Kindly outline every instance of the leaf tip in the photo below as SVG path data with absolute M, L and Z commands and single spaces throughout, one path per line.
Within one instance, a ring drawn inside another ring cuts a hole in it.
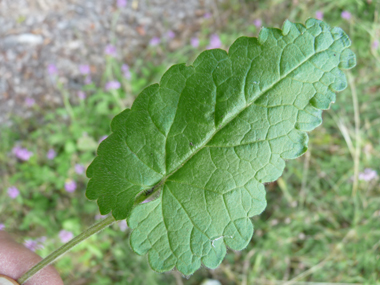
M 315 25 L 319 25 L 322 21 L 314 18 L 310 18 L 306 20 L 305 25 L 307 29 L 308 29 Z
M 269 29 L 264 27 L 262 27 L 259 33 L 258 40 L 261 45 L 263 45 L 266 41 L 268 37 L 269 33 Z
M 356 66 L 356 57 L 355 53 L 351 50 L 350 49 L 346 49 L 341 53 L 340 58 L 339 68 L 344 69 L 350 69 Z
M 285 20 L 285 21 L 282 28 L 282 34 L 285 36 L 289 33 L 291 28 L 293 24 L 293 22 L 292 24 L 289 20 Z
M 334 27 L 331 31 L 332 37 L 333 35 L 334 40 L 340 40 L 342 42 L 343 46 L 347 47 L 351 46 L 351 41 L 347 34 L 339 27 Z

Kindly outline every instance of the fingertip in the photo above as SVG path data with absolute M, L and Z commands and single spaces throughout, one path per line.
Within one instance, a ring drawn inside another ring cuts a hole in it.
M 41 257 L 24 246 L 14 241 L 10 235 L 3 231 L 0 231 L 0 273 L 16 280 L 18 279 L 41 260 Z M 63 281 L 54 267 L 50 265 L 43 269 L 26 282 L 23 285 L 63 285 Z

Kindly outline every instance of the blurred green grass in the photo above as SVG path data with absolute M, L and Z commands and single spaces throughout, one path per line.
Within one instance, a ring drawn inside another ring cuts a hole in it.
M 214 270 L 202 268 L 189 278 L 182 278 L 177 272 L 155 273 L 149 267 L 146 256 L 138 256 L 131 251 L 128 240 L 129 230 L 121 231 L 117 224 L 92 237 L 57 262 L 56 266 L 66 284 L 199 284 L 206 279 L 217 279 L 223 284 L 314 284 L 310 282 L 380 284 L 380 191 L 378 178 L 370 181 L 358 180 L 358 174 L 368 167 L 380 172 L 380 50 L 374 47 L 374 41 L 380 39 L 379 1 L 340 0 L 336 1 L 302 1 L 298 0 L 242 1 L 235 0 L 222 2 L 212 13 L 212 17 L 204 21 L 200 31 L 200 47 L 196 50 L 189 45 L 169 53 L 161 46 L 144 50 L 131 67 L 133 79 L 122 82 L 128 98 L 123 98 L 124 92 L 110 94 L 95 86 L 85 86 L 89 97 L 84 101 L 71 100 L 71 105 L 53 110 L 43 110 L 35 106 L 35 117 L 28 120 L 14 118 L 12 127 L 1 127 L 0 150 L 0 186 L 3 190 L 0 195 L 0 221 L 21 243 L 27 238 L 47 237 L 45 248 L 36 251 L 44 257 L 61 244 L 57 234 L 63 229 L 78 234 L 95 221 L 98 206 L 84 197 L 86 178 L 73 170 L 76 163 L 88 165 L 93 157 L 98 140 L 109 133 L 109 124 L 113 116 L 122 110 L 115 97 L 122 96 L 124 104 L 130 105 L 136 95 L 147 85 L 158 81 L 163 72 L 173 63 L 192 62 L 198 53 L 207 46 L 210 34 L 218 33 L 225 49 L 239 36 L 257 36 L 259 29 L 252 23 L 259 18 L 266 27 L 281 27 L 285 19 L 304 23 L 307 18 L 315 16 L 316 11 L 322 11 L 325 22 L 345 29 L 352 41 L 352 50 L 356 53 L 358 64 L 348 75 L 349 87 L 337 96 L 337 103 L 323 114 L 323 124 L 311 133 L 308 153 L 297 160 L 288 162 L 284 175 L 277 182 L 266 185 L 268 206 L 262 215 L 253 218 L 255 233 L 249 247 L 240 252 L 229 251 L 222 265 Z M 30 160 L 22 163 L 16 161 L 10 153 L 17 142 L 35 153 Z M 121 78 L 119 63 L 110 60 L 105 69 L 105 77 Z M 12 201 L 8 196 L 5 189 L 15 184 L 22 194 Z M 70 178 L 77 182 L 77 190 L 72 194 L 64 190 L 64 183 Z M 52 161 L 46 159 L 46 153 L 50 147 L 56 149 L 57 157 Z M 352 14 L 349 20 L 341 18 L 342 11 L 348 11 Z M 70 118 L 68 108 L 72 108 L 75 119 Z

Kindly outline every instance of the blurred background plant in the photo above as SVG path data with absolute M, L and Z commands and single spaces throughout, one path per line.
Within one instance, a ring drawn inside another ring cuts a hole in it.
M 78 246 L 55 264 L 66 284 L 205 284 L 213 279 L 214 284 L 317 284 L 312 282 L 380 284 L 380 190 L 378 177 L 380 152 L 380 2 L 351 0 L 323 1 L 274 0 L 260 1 L 239 0 L 223 1 L 189 1 L 185 22 L 184 12 L 166 1 L 86 1 L 87 6 L 107 5 L 105 31 L 110 35 L 102 46 L 102 60 L 89 61 L 90 55 L 77 62 L 76 72 L 62 71 L 52 60 L 45 68 L 42 64 L 36 66 L 36 73 L 43 71 L 50 83 L 36 92 L 19 92 L 8 76 L 13 72 L 4 73 L 0 86 L 3 118 L 0 133 L 0 230 L 7 230 L 19 241 L 43 257 L 102 217 L 98 211 L 97 205 L 84 197 L 86 183 L 85 170 L 94 157 L 98 145 L 110 132 L 110 120 L 119 112 L 132 104 L 134 99 L 144 87 L 159 80 L 164 71 L 173 64 L 182 62 L 191 63 L 202 50 L 212 48 L 228 48 L 238 36 L 257 36 L 261 26 L 281 27 L 285 19 L 304 23 L 307 18 L 314 17 L 344 29 L 350 36 L 358 61 L 357 67 L 348 74 L 349 87 L 337 96 L 337 103 L 323 114 L 324 123 L 310 135 L 309 151 L 299 159 L 288 162 L 284 175 L 277 182 L 266 185 L 268 206 L 262 215 L 253 218 L 256 232 L 248 248 L 240 252 L 229 251 L 221 266 L 214 270 L 203 268 L 190 277 L 183 278 L 176 271 L 160 274 L 153 272 L 149 267 L 146 256 L 138 256 L 131 251 L 128 240 L 130 232 L 125 221 L 117 223 Z M 11 16 L 18 21 L 14 29 L 4 24 L 0 40 L 0 61 L 7 68 L 10 61 L 17 65 L 17 58 L 7 48 L 6 44 L 17 31 L 27 31 L 31 25 L 27 15 L 21 13 Z M 135 30 L 135 35 L 140 36 L 139 47 L 130 51 L 128 41 L 120 35 L 120 25 Z M 50 6 L 56 8 L 54 1 L 42 0 L 27 4 L 26 9 L 43 10 L 53 18 L 57 15 L 48 11 Z M 0 23 L 9 23 L 6 14 L 24 1 L 8 1 L 1 2 Z M 176 25 L 153 12 L 159 8 L 177 16 Z M 80 13 L 83 8 L 78 1 L 62 1 L 72 13 Z M 138 25 L 128 21 L 133 14 L 145 15 L 143 23 Z M 161 32 L 151 31 L 144 22 L 161 27 Z M 24 68 L 17 71 L 28 81 Z M 43 56 L 36 54 L 35 62 L 43 61 Z M 33 29 L 29 41 L 39 32 Z M 52 100 L 45 99 L 44 93 L 49 93 Z

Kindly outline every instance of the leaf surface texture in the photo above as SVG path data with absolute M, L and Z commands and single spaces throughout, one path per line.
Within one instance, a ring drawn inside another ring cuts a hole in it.
M 179 64 L 171 67 L 163 76 L 160 83 L 145 88 L 136 99 L 131 109 L 127 109 L 114 118 L 111 125 L 112 133 L 98 148 L 98 155 L 87 170 L 87 175 L 90 179 L 86 194 L 89 199 L 97 201 L 102 214 L 111 213 L 118 220 L 128 218 L 128 225 L 133 229 L 130 240 L 133 250 L 139 254 L 148 254 L 151 267 L 158 272 L 168 271 L 175 267 L 185 275 L 191 274 L 203 264 L 212 269 L 220 264 L 226 253 L 226 246 L 234 250 L 240 250 L 246 247 L 253 235 L 253 227 L 250 217 L 260 214 L 266 207 L 264 183 L 275 181 L 284 172 L 285 160 L 297 158 L 307 150 L 308 132 L 320 125 L 322 110 L 328 109 L 331 103 L 335 101 L 335 92 L 344 90 L 348 84 L 342 70 L 352 68 L 356 63 L 355 54 L 349 49 L 350 39 L 340 28 L 330 28 L 326 23 L 310 18 L 305 25 L 286 21 L 282 29 L 263 28 L 257 38 L 242 37 L 236 40 L 227 52 L 218 48 L 202 52 L 192 65 Z M 137 196 L 149 194 L 150 189 L 161 192 L 156 200 L 133 207 Z

